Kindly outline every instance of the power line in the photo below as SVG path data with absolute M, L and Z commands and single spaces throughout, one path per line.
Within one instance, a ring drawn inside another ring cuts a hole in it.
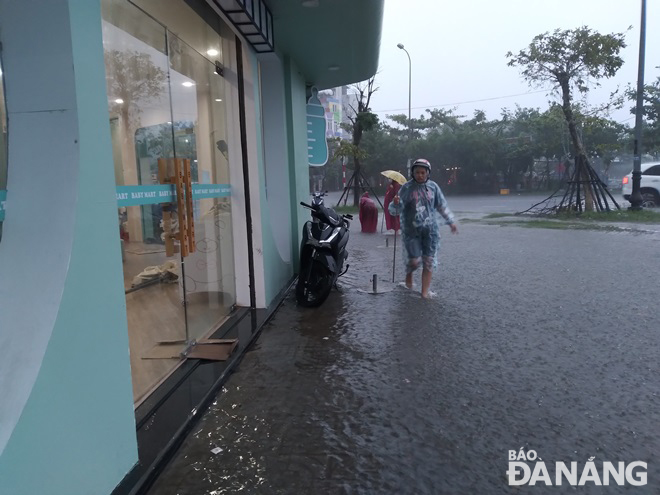
M 472 103 L 502 99 L 533 94 L 549 91 L 544 89 L 545 90 L 541 90 L 516 94 L 510 95 L 487 98 L 475 100 L 452 103 L 448 103 L 431 105 L 427 105 L 415 107 L 412 107 L 412 109 L 422 109 L 443 107 L 450 106 Z M 373 113 L 381 113 L 399 111 L 403 111 L 408 110 L 407 106 L 406 108 L 391 109 L 385 110 L 372 110 Z

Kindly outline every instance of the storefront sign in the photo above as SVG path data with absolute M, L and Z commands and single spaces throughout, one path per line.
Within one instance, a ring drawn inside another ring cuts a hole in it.
M 7 196 L 7 191 L 5 190 L 0 190 L 0 222 L 4 220 L 6 198 Z
M 326 138 L 326 124 L 325 111 L 318 97 L 318 90 L 312 86 L 312 95 L 309 99 L 306 108 L 307 133 L 308 153 L 308 160 L 309 166 L 323 166 L 327 162 L 329 153 Z
M 231 188 L 229 184 L 192 184 L 193 200 L 208 198 L 225 197 L 229 197 L 231 194 Z
M 116 191 L 118 207 L 167 203 L 176 201 L 176 193 L 173 185 L 166 184 L 164 185 L 149 185 L 117 186 Z M 228 184 L 192 184 L 193 196 L 193 200 L 222 197 L 229 197 L 231 194 L 231 186 Z

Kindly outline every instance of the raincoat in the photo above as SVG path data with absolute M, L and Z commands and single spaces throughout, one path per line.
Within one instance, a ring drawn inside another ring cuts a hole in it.
M 388 186 L 384 199 L 384 213 L 386 226 L 386 230 L 400 230 L 400 220 L 398 216 L 392 216 L 389 211 L 389 205 L 393 199 L 398 193 L 401 187 L 401 185 L 395 181 L 391 181 L 393 182 Z
M 438 213 L 444 218 L 446 225 L 455 223 L 453 214 L 448 207 L 447 202 L 439 186 L 432 179 L 420 185 L 413 179 L 404 184 L 399 191 L 400 202 L 397 206 L 392 202 L 388 207 L 390 214 L 400 216 L 401 229 L 403 237 L 403 241 L 408 259 L 407 268 L 408 274 L 415 269 L 416 264 L 409 261 L 422 257 L 424 268 L 431 270 L 437 267 L 436 256 L 440 238 L 439 230 Z
M 369 196 L 368 192 L 365 192 L 362 196 L 359 203 L 359 217 L 362 232 L 369 233 L 375 233 L 377 229 L 378 215 L 378 210 L 373 201 Z

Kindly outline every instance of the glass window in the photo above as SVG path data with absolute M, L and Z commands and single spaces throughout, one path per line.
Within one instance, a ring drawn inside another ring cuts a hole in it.
M 222 47 L 220 34 L 225 31 L 230 32 L 220 22 L 216 13 L 209 7 L 203 18 L 183 1 L 141 0 L 133 0 L 134 3 L 154 18 L 167 27 L 168 32 L 173 34 L 182 39 L 202 56 L 213 62 L 223 60 Z
M 649 168 L 644 172 L 643 171 L 643 175 L 656 176 L 660 176 L 660 165 L 656 165 Z
M 203 54 L 169 30 L 162 21 L 169 19 L 182 34 L 202 43 L 201 47 L 214 46 L 218 48 L 212 59 L 222 62 L 221 39 L 215 30 L 199 31 L 201 19 L 194 22 L 184 1 L 159 2 L 140 1 L 152 12 L 146 13 L 126 0 L 102 0 L 104 53 L 109 114 L 118 207 L 118 237 L 122 250 L 134 399 L 139 404 L 172 371 L 182 362 L 180 355 L 192 341 L 207 337 L 216 330 L 232 310 L 235 302 L 235 292 L 229 163 L 236 153 L 227 142 L 227 102 L 233 93 L 224 79 L 217 74 L 208 54 Z M 177 22 L 175 12 L 181 13 Z

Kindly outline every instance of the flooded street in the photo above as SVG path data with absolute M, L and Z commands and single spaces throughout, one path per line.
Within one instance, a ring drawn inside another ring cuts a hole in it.
M 452 236 L 443 225 L 439 264 L 431 287 L 439 298 L 425 301 L 419 297 L 420 273 L 416 274 L 417 290 L 410 291 L 392 284 L 393 235 L 360 233 L 358 221 L 354 221 L 348 246 L 350 270 L 320 309 L 298 308 L 291 292 L 209 409 L 149 493 L 168 495 L 255 493 L 274 494 L 520 494 L 520 488 L 508 486 L 509 450 L 534 450 L 546 464 L 554 485 L 556 461 L 579 463 L 578 477 L 590 456 L 602 474 L 601 462 L 648 462 L 648 483 L 643 486 L 619 486 L 610 479 L 610 486 L 564 486 L 557 488 L 537 481 L 533 493 L 660 493 L 660 430 L 657 423 L 660 390 L 658 330 L 660 326 L 659 292 L 660 234 L 532 228 L 460 221 L 494 212 L 519 211 L 532 205 L 536 197 L 447 198 L 459 221 L 459 235 Z M 395 282 L 403 281 L 402 244 L 398 239 Z M 382 293 L 370 294 L 372 274 L 377 274 Z

